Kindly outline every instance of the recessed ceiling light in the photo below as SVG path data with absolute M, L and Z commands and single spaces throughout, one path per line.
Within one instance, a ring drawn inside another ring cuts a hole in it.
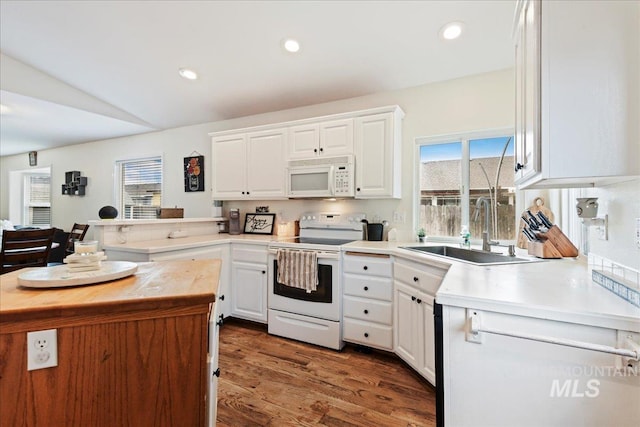
M 293 53 L 298 52 L 300 49 L 300 45 L 298 41 L 294 39 L 285 39 L 283 43 L 283 46 L 286 51 Z
M 463 24 L 459 22 L 451 22 L 442 27 L 440 31 L 440 36 L 444 39 L 448 40 L 452 40 L 457 38 L 461 35 L 463 28 Z
M 181 76 L 186 79 L 193 80 L 197 79 L 198 77 L 197 73 L 192 70 L 185 68 L 180 68 L 179 71 L 180 76 Z

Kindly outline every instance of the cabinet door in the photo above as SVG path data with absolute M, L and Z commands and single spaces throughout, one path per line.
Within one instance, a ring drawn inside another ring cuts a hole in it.
M 435 335 L 433 311 L 434 297 L 421 292 L 418 296 L 418 305 L 420 313 L 418 324 L 422 327 L 420 331 L 421 337 L 420 341 L 422 345 L 421 354 L 420 374 L 428 380 L 431 384 L 435 385 Z
M 267 322 L 267 269 L 266 265 L 238 262 L 232 262 L 232 316 L 265 323 Z
M 206 399 L 207 405 L 207 411 L 208 426 L 215 426 L 217 413 L 217 398 L 218 380 L 220 372 L 219 369 L 219 326 L 217 321 L 219 314 L 219 304 L 215 302 L 211 314 L 209 325 L 209 338 L 208 361 L 208 391 Z
M 248 158 L 247 165 L 247 195 L 251 198 L 264 200 L 269 199 L 285 198 L 285 171 L 286 165 L 284 160 L 286 147 L 287 135 L 285 129 L 276 129 L 276 130 L 252 133 L 247 135 L 247 143 L 248 147 L 247 154 Z
M 355 145 L 356 165 L 355 172 L 356 198 L 377 198 L 400 197 L 394 194 L 394 147 L 393 116 L 392 112 L 356 118 L 355 123 Z
M 516 43 L 516 140 L 515 151 L 517 172 L 515 178 L 516 182 L 524 181 L 541 172 L 541 119 L 540 115 L 541 99 L 541 67 L 540 40 L 541 35 L 540 4 L 538 0 L 529 0 L 524 3 L 521 13 L 518 36 Z
M 242 134 L 212 138 L 213 169 L 212 177 L 213 198 L 220 200 L 238 199 L 245 198 L 245 194 L 247 186 L 247 167 L 246 144 L 246 134 Z
M 320 123 L 319 127 L 320 137 L 320 146 L 319 150 L 321 155 L 329 156 L 338 155 L 353 154 L 353 142 L 354 138 L 353 129 L 353 119 L 343 119 Z
M 216 311 L 218 312 L 218 316 L 222 315 L 223 319 L 231 315 L 231 301 L 230 282 L 231 278 L 230 275 L 231 271 L 230 266 L 230 253 L 229 244 L 223 244 L 210 251 L 211 258 L 216 258 L 221 260 L 222 262 L 220 274 L 220 280 L 218 288 L 218 292 L 216 295 Z
M 311 158 L 319 155 L 319 128 L 318 124 L 305 124 L 289 128 L 289 132 L 288 155 L 289 159 Z
M 419 332 L 420 328 L 419 322 L 420 308 L 416 302 L 418 291 L 408 286 L 395 281 L 394 298 L 394 326 L 393 336 L 395 353 L 417 370 L 420 370 L 420 350 L 422 345 L 420 341 L 422 337 Z

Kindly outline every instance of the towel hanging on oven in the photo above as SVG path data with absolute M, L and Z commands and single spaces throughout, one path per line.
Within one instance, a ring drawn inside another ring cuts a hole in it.
M 306 290 L 309 293 L 317 290 L 318 280 L 317 253 L 313 251 L 308 251 L 285 249 L 277 249 L 277 260 L 278 268 L 277 281 L 282 284 L 287 286 Z

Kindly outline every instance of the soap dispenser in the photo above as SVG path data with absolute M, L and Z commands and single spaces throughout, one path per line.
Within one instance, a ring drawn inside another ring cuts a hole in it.
M 460 246 L 464 248 L 470 249 L 470 238 L 471 236 L 467 225 L 463 225 L 460 234 L 462 240 Z

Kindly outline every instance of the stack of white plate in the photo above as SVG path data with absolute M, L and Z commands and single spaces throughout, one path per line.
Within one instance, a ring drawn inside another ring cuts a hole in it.
M 70 272 L 79 272 L 99 270 L 101 267 L 101 261 L 107 259 L 103 251 L 100 251 L 95 253 L 89 254 L 73 254 L 68 256 L 63 260 L 66 265 L 67 263 L 67 270 Z

